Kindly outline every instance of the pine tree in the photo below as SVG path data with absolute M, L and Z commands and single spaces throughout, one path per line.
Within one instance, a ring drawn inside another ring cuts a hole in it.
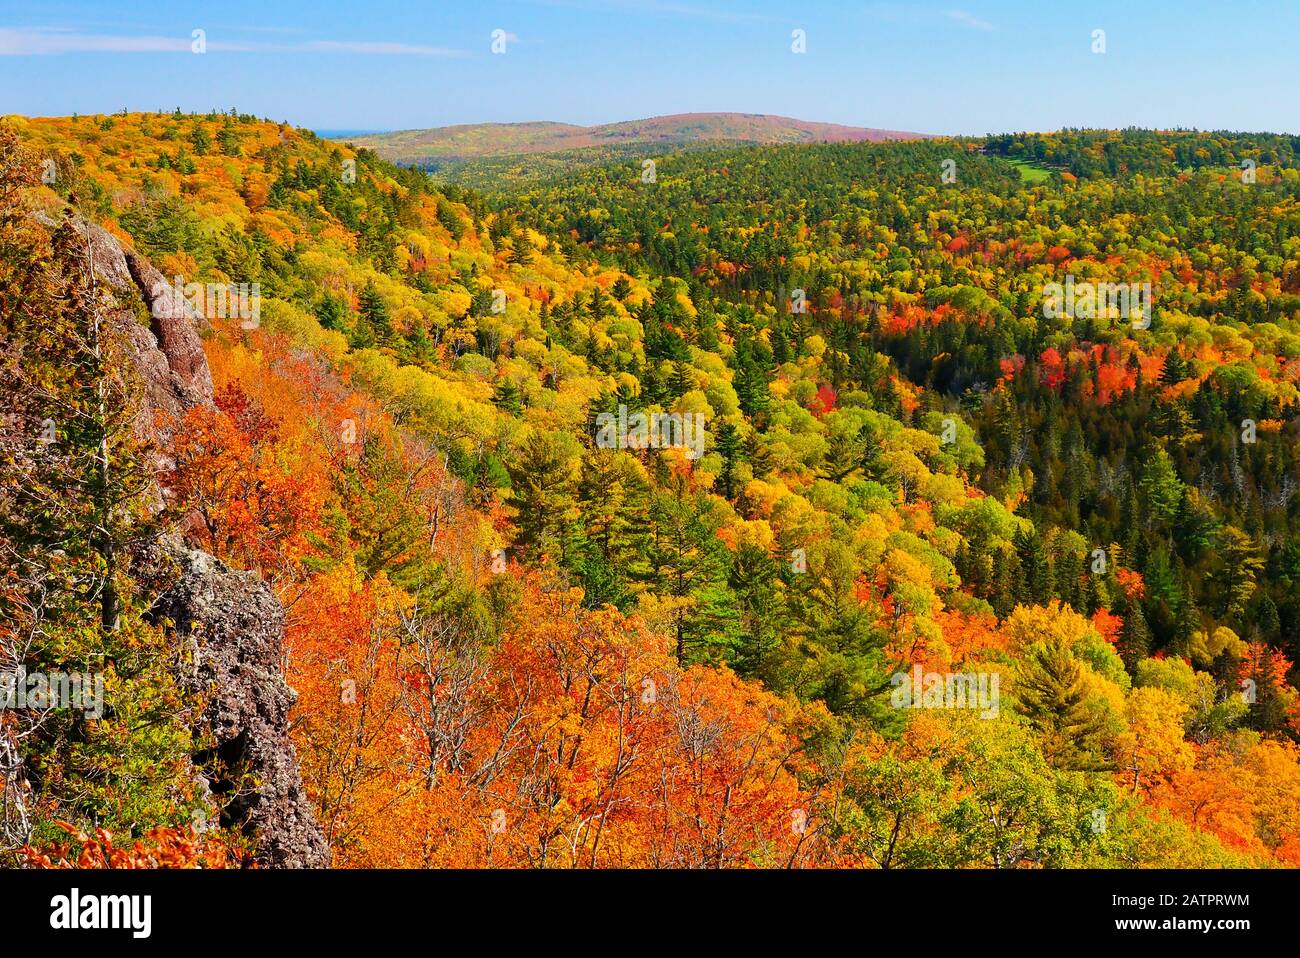
M 669 397 L 668 391 L 658 370 L 658 364 L 654 361 L 648 361 L 640 380 L 641 386 L 640 397 L 645 406 L 651 406 L 662 405 Z
M 1069 551 L 1057 553 L 1052 569 L 1052 578 L 1054 582 L 1052 590 L 1057 597 L 1077 611 L 1084 609 L 1083 590 L 1083 563 L 1080 556 Z
M 506 378 L 496 385 L 494 392 L 493 403 L 512 416 L 519 416 L 523 410 L 523 398 L 520 390 L 513 380 Z
M 377 288 L 371 283 L 364 287 L 358 298 L 359 330 L 363 322 L 380 344 L 390 343 L 395 335 L 387 306 Z
M 351 333 L 348 337 L 350 347 L 354 349 L 364 349 L 372 347 L 376 344 L 375 332 L 368 318 L 362 313 L 356 313 Z
M 1013 540 L 1018 556 L 1021 575 L 1016 591 L 1017 600 L 1024 603 L 1046 604 L 1050 598 L 1052 577 L 1048 557 L 1037 531 L 1032 529 L 1018 531 Z
M 771 453 L 765 444 L 760 439 L 758 431 L 754 430 L 749 436 L 745 443 L 745 459 L 750 463 L 753 476 L 757 479 L 766 479 L 772 474 L 774 467 L 773 459 Z
M 1118 645 L 1121 657 L 1131 673 L 1135 667 L 1137 662 L 1151 655 L 1152 640 L 1150 631 L 1140 602 L 1128 598 L 1124 611 L 1124 623 Z
M 736 614 L 734 598 L 727 587 L 728 553 L 716 535 L 721 520 L 709 502 L 689 492 L 685 478 L 675 474 L 669 478 L 666 489 L 654 496 L 650 513 L 649 575 L 656 591 L 678 600 L 672 614 L 676 653 L 678 661 L 725 658 L 734 647 Z
M 806 571 L 785 573 L 793 622 L 787 631 L 798 637 L 802 663 L 798 679 L 808 696 L 822 700 L 833 712 L 853 714 L 880 726 L 889 724 L 889 708 L 880 696 L 891 685 L 884 655 L 888 634 L 879 624 L 880 609 L 861 601 L 858 588 L 857 560 L 846 543 L 832 541 L 814 549 L 806 557 Z
M 222 154 L 226 156 L 237 157 L 241 155 L 241 150 L 239 137 L 232 125 L 227 121 L 219 131 L 218 140 Z
M 1138 567 L 1143 560 L 1142 549 L 1142 527 L 1141 512 L 1136 483 L 1128 482 L 1122 514 L 1122 548 L 1127 561 L 1131 567 Z
M 1095 770 L 1104 769 L 1103 740 L 1104 727 L 1098 713 L 1091 707 L 1083 666 L 1059 639 L 1035 643 L 1024 653 L 1016 684 L 1017 706 L 1040 736 L 1044 757 L 1059 769 Z
M 1163 383 L 1172 385 L 1180 382 L 1187 377 L 1186 364 L 1177 348 L 1173 348 L 1168 353 L 1165 359 L 1160 378 Z
M 1217 547 L 1219 567 L 1213 578 L 1220 594 L 1219 605 L 1220 614 L 1230 621 L 1238 621 L 1255 591 L 1258 574 L 1262 572 L 1264 564 L 1254 539 L 1232 525 L 1226 525 L 1219 532 Z
M 1260 639 L 1266 643 L 1273 643 L 1278 637 L 1281 630 L 1281 622 L 1278 607 L 1270 595 L 1266 591 L 1259 603 L 1257 612 L 1255 617 Z
M 723 465 L 719 479 L 723 495 L 728 499 L 734 499 L 736 493 L 735 486 L 735 465 L 739 458 L 742 446 L 740 432 L 732 422 L 724 422 L 718 430 L 716 438 L 716 448 L 723 461 Z
M 993 566 L 992 604 L 995 612 L 1000 619 L 1004 619 L 1013 612 L 1017 602 L 1017 584 L 1020 577 L 1018 560 L 1014 551 L 999 547 L 994 553 Z
M 1138 484 L 1138 489 L 1143 507 L 1143 514 L 1149 526 L 1162 529 L 1175 519 L 1182 499 L 1183 485 L 1168 453 L 1163 449 L 1158 449 L 1146 457 Z
M 768 408 L 770 401 L 767 378 L 764 372 L 750 360 L 743 361 L 738 353 L 737 361 L 738 366 L 734 381 L 734 386 L 741 410 L 751 418 L 759 417 Z
M 680 398 L 696 387 L 690 373 L 690 367 L 687 363 L 679 361 L 674 364 L 669 388 L 671 395 L 675 398 Z
M 646 556 L 649 532 L 649 490 L 642 468 L 632 455 L 593 448 L 584 455 L 578 489 L 581 535 L 574 550 L 573 567 L 586 592 L 584 602 L 593 607 L 609 602 L 622 608 L 632 600 L 650 572 Z
M 1193 647 L 1196 633 L 1202 629 L 1203 625 L 1190 584 L 1183 582 L 1175 615 L 1173 635 L 1170 641 L 1170 649 L 1178 655 L 1188 655 Z
M 515 544 L 521 551 L 523 558 L 536 559 L 544 555 L 563 561 L 569 528 L 576 517 L 574 472 L 573 463 L 561 445 L 540 432 L 534 432 L 526 442 L 509 470 L 512 485 L 508 501 L 515 511 L 517 531 Z
M 317 304 L 315 310 L 316 317 L 323 328 L 338 331 L 344 331 L 347 327 L 346 318 L 347 310 L 346 306 L 339 298 L 326 293 Z
M 780 676 L 774 673 L 773 657 L 780 645 L 788 621 L 788 610 L 779 590 L 778 563 L 766 551 L 747 542 L 737 550 L 729 575 L 728 584 L 736 598 L 740 630 L 732 665 L 739 674 L 761 678 L 770 688 L 780 690 L 785 684 Z

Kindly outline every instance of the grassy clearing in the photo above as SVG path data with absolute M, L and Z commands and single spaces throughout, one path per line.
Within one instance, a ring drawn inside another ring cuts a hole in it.
M 1009 159 L 1010 163 L 1017 168 L 1023 180 L 1031 184 L 1041 183 L 1049 179 L 1052 171 L 1044 167 L 1039 166 L 1022 159 Z

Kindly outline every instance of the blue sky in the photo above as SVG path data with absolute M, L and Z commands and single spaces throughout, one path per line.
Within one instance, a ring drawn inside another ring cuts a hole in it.
M 318 129 L 397 129 L 477 122 L 545 119 L 587 124 L 679 112 L 738 111 L 933 133 L 979 133 L 1084 126 L 1192 126 L 1300 133 L 1300 97 L 1296 93 L 1300 11 L 1298 0 L 1124 0 L 947 0 L 910 2 L 669 0 L 526 0 L 396 3 L 319 0 L 188 2 L 181 0 L 40 0 L 0 0 L 0 114 L 59 115 L 129 110 L 230 108 Z M 794 29 L 805 30 L 807 53 L 791 53 Z M 205 31 L 207 53 L 190 52 L 195 29 Z M 1093 53 L 1093 30 L 1105 30 L 1106 53 Z M 490 50 L 495 29 L 505 33 L 505 54 Z

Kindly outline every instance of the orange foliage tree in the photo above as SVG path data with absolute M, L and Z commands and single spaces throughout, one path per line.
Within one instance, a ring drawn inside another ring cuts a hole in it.
M 370 866 L 717 867 L 784 864 L 808 828 L 806 804 L 791 764 L 800 744 L 791 727 L 797 708 L 722 668 L 679 668 L 665 638 L 612 609 L 583 610 L 580 593 L 528 579 L 519 614 L 496 649 L 474 647 L 441 616 L 381 600 L 369 585 L 353 596 L 337 595 L 328 630 L 303 620 L 296 660 L 305 721 L 299 729 L 306 778 L 334 836 L 337 864 Z

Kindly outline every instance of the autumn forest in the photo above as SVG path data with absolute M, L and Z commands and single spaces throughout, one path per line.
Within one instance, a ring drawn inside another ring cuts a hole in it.
M 0 667 L 9 673 L 97 677 L 93 703 L 21 702 L 0 717 L 0 863 L 25 867 L 275 866 L 281 855 L 339 868 L 1268 868 L 1300 865 L 1300 366 L 1300 137 L 1130 129 L 864 142 L 588 147 L 539 164 L 490 156 L 443 172 L 247 114 L 176 112 L 5 119 L 0 127 Z M 203 633 L 238 632 L 246 618 L 278 623 L 261 688 L 283 688 L 285 765 L 271 763 L 217 700 Z M 202 346 L 182 360 L 142 274 L 162 279 Z M 185 582 L 218 582 L 201 602 L 176 600 L 178 567 Z M 291 797 L 297 838 L 267 838 Z M 131 266 L 115 279 L 104 250 Z

